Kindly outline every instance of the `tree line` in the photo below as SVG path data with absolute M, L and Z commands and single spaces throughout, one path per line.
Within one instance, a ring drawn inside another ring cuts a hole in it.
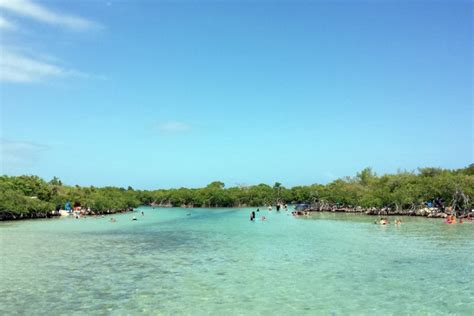
M 145 205 L 196 207 L 235 207 L 273 205 L 277 203 L 310 203 L 323 201 L 335 205 L 403 209 L 414 209 L 422 207 L 428 201 L 441 201 L 446 206 L 451 206 L 459 212 L 465 212 L 472 209 L 474 194 L 474 163 L 465 168 L 452 170 L 437 168 L 421 168 L 415 171 L 378 175 L 369 168 L 364 169 L 352 177 L 343 177 L 325 185 L 317 184 L 287 188 L 277 181 L 273 186 L 262 184 L 226 188 L 223 182 L 215 181 L 203 188 L 190 188 L 147 190 L 135 190 L 131 187 L 126 188 L 110 187 L 86 187 L 65 185 L 56 177 L 48 182 L 37 176 L 28 175 L 18 176 L 8 176 L 4 175 L 0 177 L 0 214 L 23 214 L 27 217 L 32 214 L 46 214 L 63 207 L 69 201 L 71 205 L 89 209 L 97 214 L 109 211 L 123 210 Z

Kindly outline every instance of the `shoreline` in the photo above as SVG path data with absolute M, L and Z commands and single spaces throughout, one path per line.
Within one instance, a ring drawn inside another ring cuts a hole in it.
M 61 211 L 52 211 L 47 213 L 22 213 L 18 214 L 10 213 L 0 213 L 0 222 L 5 221 L 32 220 L 39 219 L 48 219 L 57 217 L 61 217 Z M 115 210 L 97 211 L 86 211 L 81 213 L 81 216 L 89 216 L 108 215 L 112 215 L 116 214 L 133 212 L 136 209 L 132 208 Z M 68 216 L 74 216 L 72 211 Z
M 400 210 L 388 208 L 383 208 L 379 209 L 374 207 L 370 208 L 354 207 L 346 206 L 348 207 L 343 207 L 323 205 L 315 205 L 301 211 L 303 212 L 316 213 L 324 212 L 335 213 L 343 213 L 363 215 L 372 216 L 411 216 L 431 218 L 445 218 L 453 212 L 453 210 L 447 207 L 446 210 L 440 210 L 439 208 L 431 207 L 427 207 L 418 209 Z M 463 218 L 469 215 L 473 216 L 474 212 L 470 211 L 458 216 L 459 218 Z
M 317 204 L 301 210 L 287 210 L 293 212 L 295 212 L 299 215 L 313 215 L 319 213 L 339 213 L 369 216 L 412 216 L 430 218 L 438 218 L 442 219 L 447 217 L 452 212 L 451 210 L 443 211 L 435 207 L 427 208 L 429 207 L 413 210 L 399 210 L 388 208 L 383 208 L 379 209 L 374 207 L 370 208 L 354 207 L 349 206 L 343 207 L 332 205 L 317 205 Z M 0 222 L 5 221 L 44 219 L 56 218 L 62 216 L 60 211 L 53 211 L 46 213 L 32 213 L 28 214 L 0 213 Z M 137 208 L 128 208 L 128 209 L 97 211 L 82 211 L 81 216 L 87 216 L 110 215 L 134 212 Z M 261 208 L 265 210 L 266 206 L 249 206 L 227 207 L 197 207 L 185 206 L 177 207 L 163 206 L 141 205 L 142 206 L 153 208 L 184 208 L 207 209 L 230 208 Z M 474 216 L 474 212 L 471 211 L 457 217 L 463 218 L 469 215 Z M 72 212 L 69 216 L 74 216 Z M 278 212 L 284 212 L 284 209 Z M 279 211 L 273 210 L 275 212 Z

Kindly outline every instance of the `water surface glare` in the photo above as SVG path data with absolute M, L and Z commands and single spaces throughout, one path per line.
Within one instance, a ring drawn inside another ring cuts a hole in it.
M 174 209 L 141 207 L 137 212 L 114 216 L 118 221 L 112 224 L 109 217 L 90 217 L 78 220 L 71 218 L 9 222 L 0 222 L 0 315 L 112 314 L 117 315 L 152 314 L 235 315 L 301 315 L 328 314 L 332 315 L 377 314 L 449 314 L 472 315 L 474 310 L 474 224 L 445 225 L 442 220 L 405 217 L 401 226 L 381 226 L 373 224 L 374 217 L 345 214 L 318 214 L 310 218 L 295 218 L 286 212 L 259 211 L 257 217 L 266 216 L 268 221 L 249 222 L 249 213 L 252 209 Z

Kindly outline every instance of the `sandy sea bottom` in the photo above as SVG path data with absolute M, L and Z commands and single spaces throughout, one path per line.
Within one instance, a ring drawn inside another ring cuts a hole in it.
M 318 214 L 310 218 L 296 218 L 285 212 L 260 211 L 256 217 L 267 216 L 267 221 L 248 221 L 250 209 L 171 209 L 142 207 L 136 212 L 116 216 L 117 222 L 109 222 L 110 217 L 89 218 L 77 220 L 68 218 L 0 223 L 0 315 L 114 314 L 119 315 L 149 314 L 276 315 L 328 314 L 332 315 L 447 314 L 472 315 L 474 310 L 474 224 L 446 225 L 441 219 L 404 218 L 401 226 L 381 226 L 373 224 L 374 217 L 345 214 Z

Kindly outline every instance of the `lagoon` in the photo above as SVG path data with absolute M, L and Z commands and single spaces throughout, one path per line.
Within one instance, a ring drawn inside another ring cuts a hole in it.
M 196 209 L 140 207 L 136 212 L 117 215 L 115 224 L 109 221 L 110 217 L 90 217 L 83 219 L 64 218 L 8 222 L 0 222 L 0 315 L 57 315 L 61 314 L 168 315 L 192 314 L 197 315 L 306 315 L 323 314 L 338 315 L 409 314 L 436 315 L 449 314 L 472 315 L 474 308 L 474 224 L 445 225 L 441 219 L 405 217 L 401 226 L 381 226 L 372 224 L 376 217 L 347 214 L 320 213 L 313 216 L 296 218 L 285 212 L 269 212 L 262 208 L 256 217 L 267 216 L 267 221 L 249 222 L 249 213 L 256 208 Z

